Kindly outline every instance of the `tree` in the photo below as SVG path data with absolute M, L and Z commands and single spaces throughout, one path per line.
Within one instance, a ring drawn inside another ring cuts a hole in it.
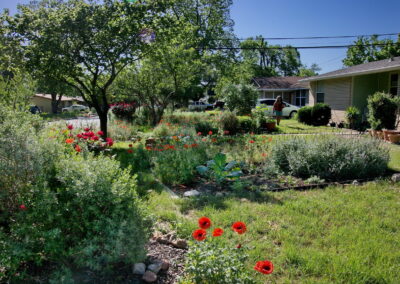
M 252 108 L 254 108 L 256 104 L 257 100 L 259 94 L 257 90 L 253 85 L 247 84 L 241 84 L 237 85 L 233 84 L 229 84 L 225 86 L 223 93 L 225 101 L 228 108 L 232 111 L 237 111 L 239 115 L 247 115 L 251 113 Z
M 299 70 L 299 74 L 298 75 L 302 77 L 307 77 L 316 76 L 318 75 L 318 71 L 322 70 L 321 69 L 317 64 L 313 63 L 308 69 L 307 65 L 303 65 Z
M 400 33 L 396 42 L 390 39 L 379 40 L 378 36 L 364 37 L 359 37 L 353 44 L 354 46 L 348 48 L 346 57 L 343 61 L 345 66 L 352 66 L 369 62 L 381 60 L 386 59 L 393 57 L 400 56 Z
M 253 67 L 254 71 L 256 77 L 287 76 L 297 75 L 301 66 L 300 55 L 297 49 L 287 46 L 283 47 L 279 45 L 269 45 L 261 36 L 254 38 L 250 38 L 242 42 L 240 46 L 242 49 L 242 57 L 244 61 L 248 61 Z
M 94 108 L 99 116 L 101 129 L 107 136 L 107 116 L 109 109 L 108 91 L 112 84 L 124 68 L 136 60 L 151 47 L 148 40 L 153 38 L 153 30 L 160 34 L 171 22 L 166 18 L 168 14 L 164 13 L 167 8 L 166 0 L 153 0 L 134 2 L 106 0 L 102 1 L 90 0 L 70 0 L 66 1 L 58 0 L 44 0 L 33 6 L 19 6 L 20 12 L 8 23 L 25 47 L 30 70 L 37 70 L 55 80 L 61 81 L 75 88 L 88 105 Z

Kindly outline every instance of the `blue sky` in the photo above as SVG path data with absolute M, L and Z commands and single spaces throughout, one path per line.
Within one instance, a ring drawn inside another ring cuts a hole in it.
M 235 23 L 235 32 L 239 38 L 260 35 L 267 37 L 293 37 L 316 36 L 355 35 L 361 34 L 390 33 L 400 32 L 400 0 L 233 0 L 234 4 L 230 13 Z M 346 49 L 325 49 L 321 50 L 300 50 L 302 62 L 308 65 L 316 62 L 322 69 L 321 73 L 331 71 L 342 67 L 341 60 L 345 57 Z M 290 44 L 294 46 L 317 45 L 341 45 L 351 43 L 352 39 L 338 39 L 320 40 L 270 41 L 275 44 Z M 13 14 L 16 9 L 17 3 L 28 3 L 30 0 L 0 0 L 0 9 L 9 8 Z

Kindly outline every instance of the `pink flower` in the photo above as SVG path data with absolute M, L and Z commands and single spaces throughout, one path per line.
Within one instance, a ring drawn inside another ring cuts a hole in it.
M 104 132 L 103 131 L 99 131 L 96 133 L 100 136 L 104 136 Z
M 22 203 L 19 207 L 21 211 L 22 210 L 23 211 L 27 209 L 25 205 L 23 204 Z

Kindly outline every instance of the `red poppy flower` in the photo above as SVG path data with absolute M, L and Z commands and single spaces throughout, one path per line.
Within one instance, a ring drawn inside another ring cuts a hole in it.
M 239 244 L 235 247 L 239 249 L 243 246 L 240 244 Z
M 133 153 L 133 150 L 132 149 L 128 149 L 127 151 L 129 154 Z
M 68 144 L 72 144 L 74 141 L 74 139 L 70 138 L 69 138 L 64 141 Z
M 186 144 L 184 144 L 184 148 L 188 149 L 190 146 Z
M 219 228 L 215 228 L 212 235 L 214 237 L 218 237 L 222 235 L 224 231 L 222 230 L 224 229 Z
M 197 135 L 200 136 L 202 135 L 202 132 L 198 132 Z
M 197 240 L 198 241 L 202 241 L 206 238 L 206 234 L 207 234 L 206 230 L 202 229 L 199 229 L 195 230 L 192 234 L 193 238 Z
M 109 138 L 106 138 L 107 145 L 110 147 L 113 146 L 114 142 L 113 143 L 113 139 L 108 137 Z
M 212 138 L 212 142 L 214 143 L 218 141 L 217 140 L 216 138 Z
M 169 149 L 174 150 L 175 150 L 175 146 L 173 145 L 169 145 Z
M 67 125 L 67 127 L 69 130 L 73 130 L 73 128 L 74 128 L 72 124 L 68 124 L 70 125 Z
M 255 270 L 260 272 L 264 274 L 271 274 L 273 271 L 274 267 L 272 262 L 266 260 L 264 261 L 258 261 L 255 266 L 254 268 Z
M 272 140 L 271 136 L 268 140 L 270 143 Z
M 93 136 L 91 139 L 91 140 L 96 141 L 100 140 L 99 139 L 99 137 L 97 136 Z
M 129 148 L 132 148 L 134 146 L 131 144 L 129 144 Z
M 96 133 L 100 136 L 104 136 L 104 132 L 103 131 L 99 131 Z
M 146 150 L 151 151 L 152 149 L 152 147 L 148 146 L 146 146 Z
M 224 133 L 224 135 L 229 135 L 230 132 L 227 130 L 225 130 Z
M 81 134 L 77 134 L 77 138 L 81 139 L 82 137 L 83 139 L 83 135 Z
M 25 205 L 23 204 L 22 204 L 19 206 L 20 210 L 24 210 L 23 211 L 27 209 Z
M 194 148 L 198 146 L 198 144 L 194 143 L 195 144 L 191 144 L 191 147 Z
M 241 234 L 245 233 L 247 229 L 245 223 L 238 221 L 239 222 L 235 222 L 232 226 L 232 229 L 239 234 Z
M 91 129 L 87 127 L 85 128 L 84 129 L 85 132 L 89 132 L 90 130 Z
M 212 135 L 213 133 L 214 132 L 210 131 L 209 130 L 208 135 Z
M 267 154 L 266 153 L 262 153 L 262 157 L 267 157 Z
M 81 148 L 78 144 L 77 146 L 76 144 L 75 149 L 77 152 L 81 152 Z
M 252 144 L 256 142 L 254 140 L 250 140 L 250 141 L 248 142 Z
M 202 229 L 206 229 L 210 228 L 211 224 L 211 220 L 207 217 L 201 217 L 198 221 L 199 227 Z

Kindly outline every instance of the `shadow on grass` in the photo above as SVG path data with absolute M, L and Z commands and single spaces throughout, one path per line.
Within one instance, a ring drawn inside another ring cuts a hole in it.
M 180 209 L 181 213 L 185 214 L 192 210 L 201 210 L 207 207 L 211 207 L 220 210 L 226 210 L 229 206 L 229 201 L 238 200 L 242 202 L 249 202 L 265 204 L 268 203 L 274 204 L 283 205 L 282 201 L 272 196 L 272 194 L 267 192 L 252 192 L 244 190 L 240 191 L 231 191 L 228 195 L 222 196 L 217 196 L 213 194 L 202 195 L 198 197 L 181 199 L 183 200 L 180 203 L 181 208 Z

